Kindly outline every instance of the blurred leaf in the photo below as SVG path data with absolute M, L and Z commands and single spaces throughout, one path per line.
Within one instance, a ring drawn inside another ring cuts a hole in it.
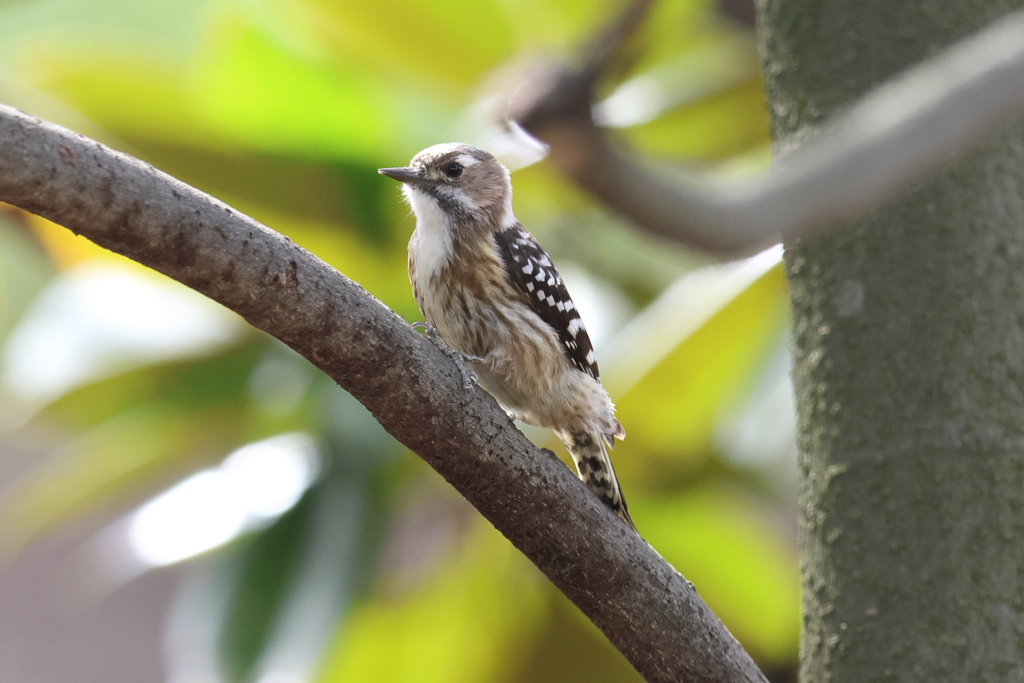
M 652 5 L 649 15 L 638 37 L 636 49 L 639 53 L 639 58 L 635 65 L 638 70 L 645 70 L 656 64 L 662 63 L 697 43 L 704 41 L 709 35 L 723 31 L 723 23 L 716 13 L 718 0 L 675 0 L 671 2 L 657 2 Z M 620 5 L 606 11 L 618 11 Z
M 378 478 L 380 462 L 370 458 L 346 462 L 334 457 L 335 465 L 320 484 L 309 492 L 312 505 L 297 571 L 277 612 L 267 643 L 256 664 L 254 680 L 278 679 L 310 681 L 319 669 L 332 638 L 334 626 L 365 578 L 361 570 L 367 563 L 366 553 L 375 551 L 373 543 L 366 543 L 366 535 L 373 527 L 368 521 L 382 512 L 370 496 Z
M 275 678 L 308 681 L 319 666 L 337 620 L 367 576 L 365 571 L 379 551 L 378 522 L 385 514 L 379 488 L 386 484 L 388 467 L 399 447 L 356 399 L 329 381 L 320 381 L 316 390 L 323 410 L 325 473 L 307 493 L 305 500 L 288 515 L 296 518 L 251 539 L 251 545 L 238 558 L 239 577 L 223 623 L 219 650 L 233 682 Z
M 236 12 L 223 12 L 214 21 L 204 49 L 198 56 L 186 87 L 202 119 L 227 139 L 264 151 L 296 153 L 311 158 L 329 158 L 378 157 L 403 136 L 391 116 L 398 103 L 389 96 L 389 90 L 363 71 L 340 68 L 296 55 L 262 29 L 250 16 Z
M 643 679 L 621 653 L 614 648 L 603 633 L 552 585 L 546 585 L 545 591 L 549 606 L 548 618 L 537 625 L 531 646 L 523 655 L 522 659 L 504 676 L 494 679 L 506 683 L 561 683 L 579 681 L 590 683 L 643 683 Z
M 311 497 L 307 494 L 302 501 L 269 527 L 245 540 L 234 559 L 232 571 L 236 574 L 231 582 L 233 593 L 229 598 L 221 635 L 220 649 L 228 681 L 241 682 L 250 680 L 259 659 L 267 645 L 290 583 L 295 578 L 302 555 L 302 546 L 308 539 L 308 527 L 311 523 Z
M 199 116 L 182 92 L 182 65 L 135 45 L 103 45 L 96 43 L 70 42 L 54 45 L 35 45 L 23 59 L 20 66 L 23 77 L 37 87 L 45 89 L 72 105 L 102 127 L 120 134 L 190 146 L 228 146 L 230 138 L 226 139 Z
M 529 52 L 533 50 L 572 50 L 579 39 L 597 26 L 617 9 L 609 3 L 595 3 L 590 0 L 518 0 L 514 3 L 502 2 L 497 3 L 502 9 L 514 38 L 513 47 L 521 52 Z
M 149 404 L 189 412 L 202 413 L 211 410 L 243 410 L 248 404 L 248 389 L 252 373 L 267 352 L 267 338 L 254 336 L 244 345 L 204 358 L 174 363 L 151 365 L 94 382 L 68 394 L 49 406 L 39 419 L 74 429 L 83 429 L 109 420 L 140 405 Z M 253 438 L 269 435 L 260 433 Z
M 85 433 L 67 445 L 12 486 L 0 505 L 0 536 L 9 549 L 16 550 L 54 524 L 95 509 L 99 505 L 121 497 L 127 490 L 148 480 L 151 486 L 160 475 L 182 474 L 184 466 L 203 464 L 227 452 L 229 446 L 222 441 L 219 449 L 217 435 L 223 435 L 228 416 L 211 411 L 202 417 L 149 405 L 123 414 Z
M 684 158 L 711 161 L 725 158 L 767 143 L 769 129 L 760 72 L 760 62 L 753 35 L 725 24 L 699 22 L 695 16 L 689 19 L 699 30 L 687 37 L 678 37 L 670 44 L 675 48 L 624 82 L 596 107 L 596 117 L 604 125 L 627 129 L 626 135 L 640 150 L 651 156 Z
M 18 53 L 25 50 L 27 44 L 37 43 L 50 39 L 60 43 L 76 38 L 88 37 L 97 44 L 124 43 L 144 44 L 149 50 L 172 54 L 179 53 L 187 48 L 206 7 L 218 0 L 149 0 L 143 3 L 126 0 L 34 0 L 30 2 L 19 1 L 0 3 L 0 23 L 3 27 L 6 40 L 0 43 L 0 59 L 8 59 L 7 50 Z
M 171 175 L 234 206 L 248 205 L 254 215 L 265 209 L 272 214 L 322 224 L 331 230 L 348 230 L 354 219 L 363 220 L 377 233 L 388 233 L 393 226 L 395 195 L 386 191 L 393 188 L 380 182 L 374 166 L 302 159 L 252 151 L 185 148 L 129 136 L 133 147 L 138 156 Z M 371 189 L 366 188 L 368 178 L 375 182 Z
M 291 50 L 260 23 L 259 13 L 245 12 L 242 5 L 212 13 L 202 45 L 185 64 L 175 56 L 128 41 L 92 42 L 81 36 L 59 42 L 33 41 L 17 63 L 24 80 L 60 96 L 102 126 L 121 135 L 168 144 L 240 151 L 246 149 L 292 154 L 311 159 L 377 159 L 383 154 L 406 154 L 409 141 L 423 130 L 422 124 L 435 121 L 421 105 L 414 115 L 395 120 L 394 113 L 405 111 L 396 88 L 361 70 L 329 63 Z
M 671 112 L 647 124 L 628 130 L 628 137 L 640 150 L 651 156 L 684 158 L 711 161 L 743 153 L 768 142 L 768 123 L 763 85 L 759 80 L 750 80 L 740 85 Z
M 33 239 L 30 226 L 31 215 L 0 203 L 0 340 L 4 339 L 30 304 L 34 296 L 42 290 L 53 273 L 52 266 L 40 244 Z
M 268 414 L 249 394 L 253 373 L 266 356 L 267 340 L 258 337 L 252 343 L 220 355 L 191 362 L 142 368 L 87 385 L 51 405 L 36 419 L 38 423 L 83 431 L 81 436 L 70 441 L 11 487 L 0 506 L 0 528 L 9 529 L 12 542 L 18 545 L 71 516 L 82 514 L 112 500 L 136 498 L 139 493 L 156 489 L 222 457 L 240 445 L 286 431 L 311 429 L 318 421 L 312 406 L 313 395 L 307 392 L 293 399 L 285 413 Z
M 417 682 L 469 683 L 497 678 L 512 666 L 544 612 L 543 580 L 527 561 L 491 527 L 476 519 L 471 535 L 465 540 L 461 551 L 439 568 L 429 580 L 402 595 L 382 594 L 359 605 L 348 619 L 321 676 L 320 681 L 373 681 L 381 683 Z
M 616 458 L 622 470 L 630 469 L 630 456 L 672 458 L 707 455 L 717 414 L 744 386 L 746 380 L 778 342 L 785 320 L 788 298 L 779 250 L 772 250 L 746 261 L 722 266 L 712 266 L 684 277 L 630 323 L 604 352 L 604 383 L 618 406 L 617 416 L 627 430 L 628 437 L 619 448 L 626 454 Z
M 309 681 L 321 662 L 325 645 L 329 642 L 336 622 L 363 578 L 361 571 L 368 547 L 365 536 L 367 517 L 379 513 L 370 493 L 376 484 L 380 471 L 371 459 L 336 467 L 329 467 L 325 476 L 309 490 L 301 501 L 273 524 L 238 541 L 207 562 L 193 565 L 172 611 L 168 667 L 184 681 L 201 680 L 236 682 L 281 680 Z
M 770 509 L 728 486 L 694 490 L 682 496 L 657 500 L 643 499 L 631 507 L 646 539 L 693 584 L 700 595 L 750 653 L 761 661 L 781 662 L 796 656 L 800 623 L 800 587 L 798 562 L 791 532 L 783 527 L 784 518 L 774 519 Z
M 409 81 L 425 78 L 444 89 L 441 96 L 452 94 L 452 86 L 468 86 L 512 53 L 513 45 L 506 15 L 501 4 L 493 0 L 450 0 L 441 4 L 428 0 L 380 0 L 370 3 L 330 0 L 305 0 L 308 16 L 316 22 L 315 27 L 341 60 L 359 65 L 364 70 L 382 71 L 391 77 Z
M 77 387 L 132 367 L 210 354 L 236 343 L 248 328 L 237 315 L 184 286 L 146 270 L 122 268 L 109 261 L 83 263 L 59 275 L 36 298 L 8 339 L 2 358 L 2 383 L 33 411 Z
M 759 59 L 752 34 L 737 30 L 702 33 L 665 61 L 635 75 L 623 83 L 595 108 L 595 118 L 601 125 L 620 128 L 644 124 L 671 110 L 748 82 L 759 80 Z

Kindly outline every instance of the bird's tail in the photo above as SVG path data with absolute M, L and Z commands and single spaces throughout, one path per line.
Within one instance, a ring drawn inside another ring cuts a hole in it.
M 624 521 L 635 531 L 635 527 L 628 512 L 628 508 L 606 448 L 605 441 L 612 447 L 615 435 L 622 439 L 624 432 L 619 426 L 616 434 L 598 438 L 586 433 L 574 433 L 564 440 L 575 462 L 579 477 L 587 486 L 594 493 Z

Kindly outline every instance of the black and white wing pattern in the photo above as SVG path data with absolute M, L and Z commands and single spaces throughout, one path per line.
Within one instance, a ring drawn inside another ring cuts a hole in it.
M 591 340 L 582 320 L 561 278 L 547 254 L 531 234 L 517 223 L 496 233 L 495 240 L 510 280 L 525 293 L 534 311 L 556 331 L 570 361 L 579 369 L 598 380 L 599 371 Z

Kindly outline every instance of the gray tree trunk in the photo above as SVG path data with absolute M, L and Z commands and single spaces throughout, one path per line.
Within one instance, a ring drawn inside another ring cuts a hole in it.
M 802 566 L 805 594 L 801 678 L 805 683 L 889 681 L 1024 681 L 1024 125 L 957 159 L 952 167 L 851 229 L 785 245 L 792 297 L 794 376 L 800 422 Z M 775 146 L 784 150 L 821 121 L 885 79 L 1023 3 L 1000 0 L 763 0 L 759 6 L 760 34 Z

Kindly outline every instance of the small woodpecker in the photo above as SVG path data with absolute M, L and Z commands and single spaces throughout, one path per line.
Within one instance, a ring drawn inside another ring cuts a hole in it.
M 563 282 L 547 254 L 530 233 L 517 221 L 512 210 L 512 191 L 508 170 L 486 151 L 461 143 L 433 145 L 417 154 L 408 167 L 378 169 L 379 173 L 403 183 L 403 192 L 416 215 L 416 226 L 409 243 L 409 274 L 415 299 L 428 324 L 450 348 L 461 354 L 478 377 L 479 383 L 511 416 L 526 423 L 552 429 L 565 444 L 575 462 L 581 480 L 629 526 L 633 526 L 607 450 L 626 433 L 614 416 L 614 406 L 602 385 L 590 337 Z

